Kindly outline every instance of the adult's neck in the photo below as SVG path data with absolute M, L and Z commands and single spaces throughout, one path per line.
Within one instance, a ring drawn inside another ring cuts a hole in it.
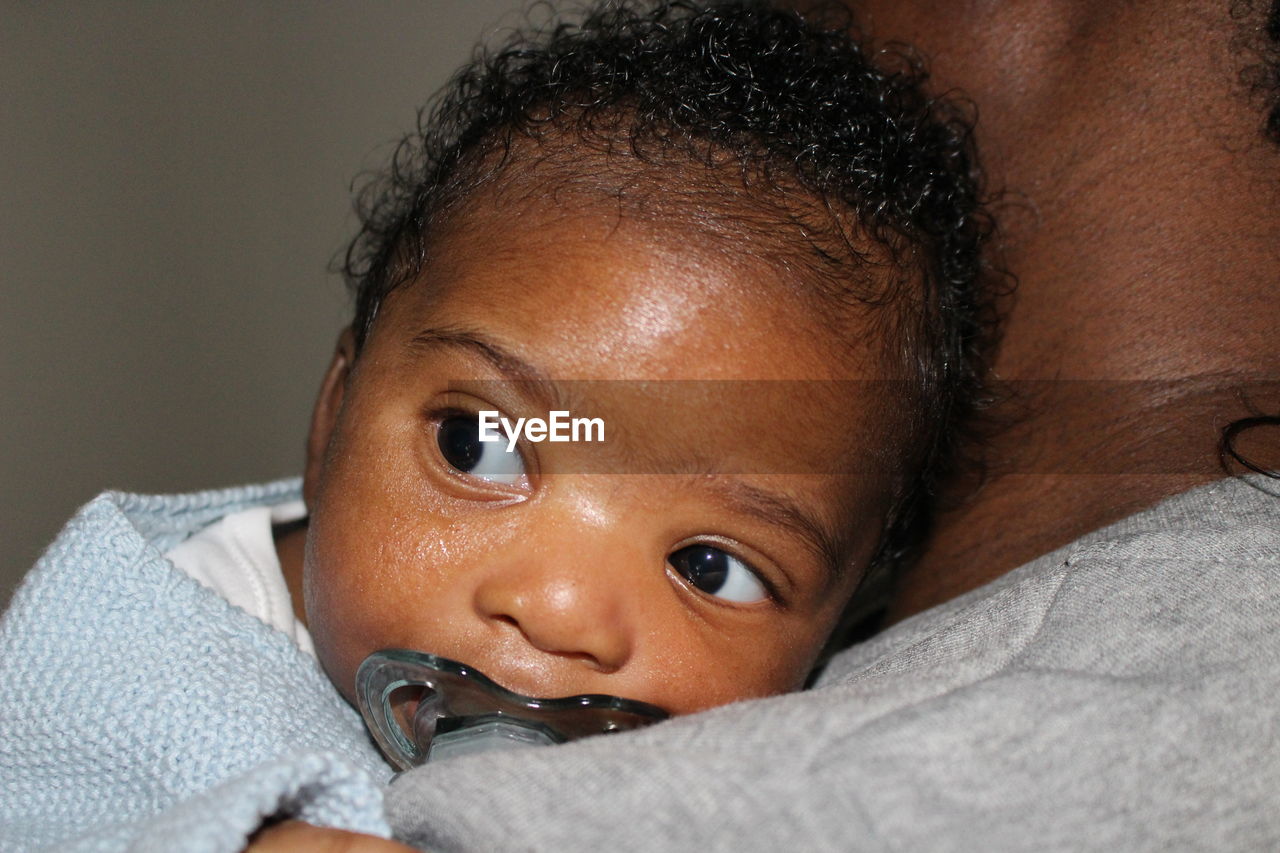
M 929 59 L 937 92 L 960 90 L 979 106 L 977 140 L 993 189 L 1009 193 L 998 213 L 1005 231 L 1004 262 L 1019 280 L 994 370 L 1015 396 L 997 415 L 1012 423 L 991 440 L 992 477 L 981 489 L 942 515 L 921 561 L 903 578 L 890 614 L 895 620 L 949 599 L 1104 525 L 1222 473 L 1215 453 L 1220 427 L 1249 413 L 1238 392 L 1245 380 L 1270 380 L 1270 387 L 1249 386 L 1254 403 L 1280 412 L 1275 390 L 1280 376 L 1280 149 L 1262 138 L 1263 104 L 1240 80 L 1255 56 L 1248 21 L 1232 20 L 1230 0 L 1137 3 L 977 0 L 948 5 L 946 12 L 927 0 L 859 0 L 861 24 L 875 41 L 905 40 Z M 1251 16 L 1260 24 L 1263 3 Z

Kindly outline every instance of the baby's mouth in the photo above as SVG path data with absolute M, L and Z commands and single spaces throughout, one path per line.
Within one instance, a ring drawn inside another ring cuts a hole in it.
M 363 717 L 376 742 L 391 762 L 404 770 L 431 761 L 498 749 L 555 744 L 593 735 L 625 731 L 667 718 L 668 713 L 654 705 L 601 693 L 550 699 L 528 696 L 504 688 L 471 666 L 430 654 L 400 649 L 387 649 L 368 656 L 357 672 L 357 700 Z

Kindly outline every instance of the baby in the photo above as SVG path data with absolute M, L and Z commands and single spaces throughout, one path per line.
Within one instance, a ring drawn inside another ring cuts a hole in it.
M 235 588 L 287 589 L 255 614 L 313 647 L 324 674 L 350 703 L 360 662 L 381 648 L 417 649 L 474 665 L 508 689 L 545 698 L 595 692 L 640 700 L 677 715 L 803 687 L 868 573 L 902 560 L 920 533 L 928 498 L 976 395 L 985 329 L 981 247 L 986 234 L 964 125 L 919 93 L 914 70 L 880 71 L 834 21 L 824 27 L 759 3 L 678 6 L 603 3 L 577 24 L 523 37 L 462 69 L 362 202 L 363 225 L 344 266 L 356 300 L 355 322 L 340 335 L 312 417 L 298 518 L 261 508 L 298 494 L 271 488 L 208 520 L 192 540 L 165 543 L 170 560 L 253 611 Z M 582 419 L 579 440 L 549 441 L 533 420 Z M 257 557 L 236 561 L 239 541 L 257 541 Z

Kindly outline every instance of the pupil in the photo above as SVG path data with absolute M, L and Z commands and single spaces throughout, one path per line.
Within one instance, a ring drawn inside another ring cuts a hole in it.
M 478 463 L 482 454 L 479 438 L 479 426 L 476 418 L 450 417 L 439 425 L 437 440 L 442 454 L 448 463 L 462 472 L 470 472 Z
M 705 592 L 714 593 L 722 587 L 728 575 L 728 555 L 720 549 L 708 546 L 693 545 L 682 549 L 672 554 L 671 561 L 682 574 L 696 587 Z

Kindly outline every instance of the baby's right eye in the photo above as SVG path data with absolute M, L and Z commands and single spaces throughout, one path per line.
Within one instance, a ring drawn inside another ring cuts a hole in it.
M 442 417 L 437 428 L 437 441 L 440 451 L 446 462 L 460 472 L 490 482 L 505 484 L 516 484 L 526 475 L 523 459 L 518 449 L 508 450 L 505 437 L 500 441 L 480 442 L 478 418 L 474 415 L 455 414 Z

